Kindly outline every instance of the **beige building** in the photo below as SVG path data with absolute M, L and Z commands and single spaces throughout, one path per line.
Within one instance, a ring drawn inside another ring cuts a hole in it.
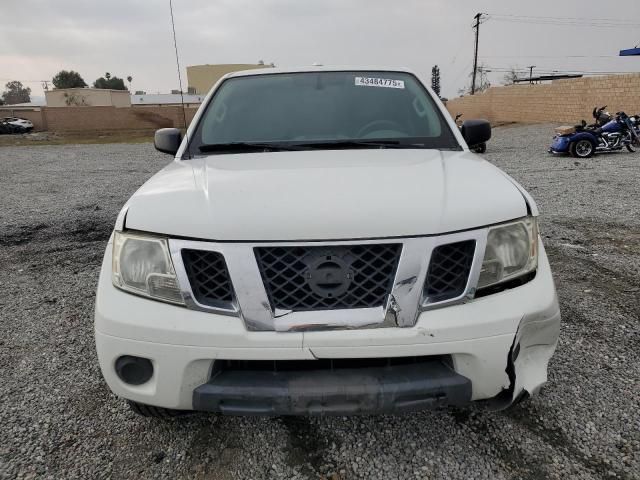
M 152 106 L 179 105 L 183 104 L 188 107 L 198 107 L 204 99 L 204 95 L 185 94 L 181 95 L 178 93 L 172 93 L 168 94 L 139 94 L 131 95 L 131 103 L 133 107 L 142 106 Z
M 67 89 L 56 89 L 45 91 L 46 103 L 47 107 L 101 106 L 130 107 L 131 103 L 130 92 L 127 90 L 117 90 L 86 88 L 71 88 Z
M 245 70 L 264 68 L 270 67 L 272 65 L 256 64 L 218 64 L 210 65 L 205 65 L 187 66 L 187 73 L 188 83 L 189 89 L 189 93 L 200 94 L 207 94 L 211 88 L 220 78 L 228 73 Z

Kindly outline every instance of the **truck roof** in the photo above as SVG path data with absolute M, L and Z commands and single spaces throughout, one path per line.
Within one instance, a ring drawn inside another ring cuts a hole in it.
M 412 70 L 402 67 L 376 66 L 356 66 L 342 65 L 336 66 L 314 65 L 309 66 L 289 67 L 268 67 L 264 68 L 239 71 L 227 74 L 224 78 L 228 78 L 246 76 L 261 75 L 283 73 L 323 72 L 352 71 L 376 71 L 399 72 L 415 74 Z

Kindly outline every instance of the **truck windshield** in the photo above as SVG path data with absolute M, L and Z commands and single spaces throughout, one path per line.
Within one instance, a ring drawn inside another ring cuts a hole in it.
M 460 149 L 459 145 L 428 92 L 413 75 L 402 72 L 374 71 L 318 72 L 263 74 L 230 78 L 220 86 L 207 106 L 191 140 L 188 153 L 195 155 L 204 152 L 231 153 L 255 151 L 349 148 L 415 148 Z

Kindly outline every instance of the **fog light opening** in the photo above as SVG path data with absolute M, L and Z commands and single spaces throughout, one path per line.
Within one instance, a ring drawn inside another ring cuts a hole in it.
M 115 363 L 115 369 L 118 376 L 125 383 L 132 385 L 140 385 L 145 383 L 150 380 L 153 374 L 153 365 L 149 359 L 127 355 L 118 358 Z

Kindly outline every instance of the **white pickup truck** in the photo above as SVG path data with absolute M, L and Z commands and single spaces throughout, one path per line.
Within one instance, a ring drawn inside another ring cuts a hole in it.
M 248 415 L 311 415 L 397 412 L 480 401 L 491 408 L 505 408 L 538 391 L 547 379 L 547 364 L 557 344 L 560 316 L 553 279 L 537 227 L 538 210 L 532 198 L 515 181 L 466 147 L 489 140 L 492 131 L 486 121 L 466 121 L 459 130 L 438 98 L 411 71 L 394 69 L 313 67 L 255 70 L 227 75 L 212 88 L 183 138 L 179 129 L 160 129 L 155 136 L 156 149 L 176 156 L 174 161 L 144 184 L 121 209 L 104 257 L 96 298 L 95 336 L 101 371 L 111 390 L 142 415 L 167 417 L 193 410 Z

